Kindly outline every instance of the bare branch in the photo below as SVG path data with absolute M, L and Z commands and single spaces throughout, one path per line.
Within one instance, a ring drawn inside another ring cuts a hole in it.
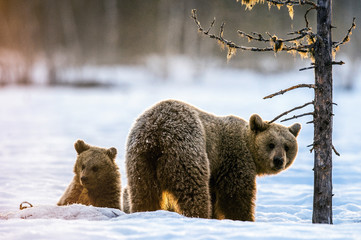
M 289 121 L 290 120 L 295 119 L 306 116 L 311 115 L 313 116 L 314 114 L 314 112 L 308 112 L 310 113 L 306 113 L 298 115 L 294 115 L 293 117 L 281 120 L 281 122 Z
M 334 152 L 337 156 L 340 156 L 340 153 L 336 150 L 334 146 L 332 144 L 332 148 Z
M 314 149 L 313 144 L 306 147 L 310 147 L 312 146 L 312 148 L 310 150 L 310 152 L 311 154 Z M 312 170 L 314 170 L 313 168 Z
M 307 67 L 299 69 L 299 71 L 301 71 L 313 69 L 316 67 L 314 66 L 310 66 L 312 67 Z
M 264 0 L 266 1 L 270 4 L 277 6 L 296 5 L 310 5 L 314 7 L 318 7 L 319 6 L 315 3 L 309 0 Z M 265 1 L 263 0 L 242 0 L 242 5 L 246 5 L 248 7 L 246 8 L 252 9 L 252 7 L 256 4 L 260 2 L 262 3 Z M 237 0 L 238 3 L 239 0 Z
M 292 38 L 286 39 L 282 39 L 282 41 L 286 42 L 290 42 L 302 39 L 303 38 L 306 36 L 311 34 L 310 29 L 309 28 L 307 32 L 304 30 L 307 28 L 305 28 L 303 29 L 297 32 L 300 32 L 296 34 L 300 34 L 300 36 Z
M 356 28 L 356 24 L 355 22 L 356 18 L 354 17 L 350 28 L 349 28 L 347 33 L 343 40 L 339 42 L 333 43 L 333 48 L 336 49 L 340 46 L 346 43 L 350 40 L 350 35 L 352 35 L 352 30 Z
M 310 11 L 318 8 L 316 7 L 312 6 L 314 7 L 309 8 L 305 13 L 304 17 L 306 25 L 306 28 L 309 28 L 309 24 L 307 16 Z
M 293 111 L 304 108 L 305 107 L 314 103 L 313 101 L 308 103 L 307 103 L 301 106 L 296 107 L 283 113 L 279 115 L 269 122 L 270 123 L 271 123 L 288 114 Z M 295 116 L 291 117 L 293 118 L 282 120 L 281 122 L 289 120 L 294 118 L 298 118 Z M 298 115 L 298 117 L 301 117 L 301 115 Z M 308 112 L 307 115 L 310 115 Z M 313 115 L 313 112 L 312 113 Z
M 250 34 L 248 34 L 240 30 L 237 30 L 238 34 L 242 37 L 247 37 L 249 41 L 252 40 L 262 42 L 270 42 L 274 36 L 267 32 L 266 33 L 269 37 L 268 39 L 264 38 L 261 34 L 253 32 Z M 286 34 L 289 35 L 299 34 L 301 36 L 299 36 L 292 38 L 285 39 L 281 39 L 278 41 L 285 42 L 291 42 L 302 39 L 306 36 L 308 35 L 312 35 L 311 29 L 309 28 L 304 28 L 300 30 Z
M 210 30 L 211 30 L 215 23 L 216 19 L 217 18 L 214 18 L 210 25 L 210 26 L 206 32 L 204 32 L 208 34 Z
M 252 32 L 252 35 L 246 33 L 242 31 L 238 30 L 238 34 L 242 37 L 247 37 L 249 41 L 252 40 L 263 42 L 267 42 L 271 41 L 269 39 L 265 39 L 262 35 L 258 33 Z
M 202 32 L 204 32 L 207 36 L 209 31 L 205 32 L 203 30 L 203 28 L 202 28 L 200 23 L 197 18 L 196 11 L 197 11 L 196 9 L 192 9 L 191 11 L 192 15 L 191 16 L 194 20 L 197 26 L 198 26 L 198 30 Z M 214 21 L 215 23 L 215 18 Z
M 219 38 L 223 38 L 224 32 L 224 28 L 225 22 L 222 22 L 220 29 Z
M 337 62 L 333 61 L 332 64 L 335 65 L 342 65 L 346 63 L 342 61 Z
M 297 51 L 302 53 L 306 53 L 310 52 L 310 49 L 312 49 L 314 44 L 302 45 L 303 44 L 290 46 L 287 45 L 283 46 L 280 48 L 277 47 L 285 41 L 285 40 L 277 39 L 268 39 L 268 41 L 273 41 L 275 46 L 271 47 L 263 47 L 265 48 L 251 47 L 241 46 L 236 44 L 233 42 L 228 40 L 223 37 L 224 33 L 224 26 L 225 24 L 223 22 L 220 28 L 220 32 L 218 36 L 209 33 L 209 30 L 205 31 L 198 20 L 196 12 L 196 9 L 193 9 L 191 13 L 192 13 L 191 17 L 192 17 L 198 28 L 198 31 L 209 37 L 209 38 L 218 40 L 222 45 L 227 46 L 229 50 L 236 49 L 238 49 L 248 51 L 267 52 L 276 51 Z M 254 39 L 258 39 L 259 42 L 261 38 L 262 39 L 265 40 L 264 38 L 259 35 L 257 36 L 259 37 L 253 37 Z M 213 27 L 214 23 L 212 20 L 211 27 Z M 246 36 L 252 36 L 248 34 L 247 34 Z M 287 41 L 292 41 L 290 40 L 286 40 Z M 276 37 L 272 36 L 272 38 Z
M 310 28 L 306 27 L 300 30 L 287 33 L 287 35 L 300 34 L 302 34 L 311 30 Z
M 303 71 L 308 70 L 315 69 L 316 67 L 314 63 L 312 63 L 310 64 L 314 66 L 308 67 L 307 67 L 299 69 L 299 71 Z M 330 64 L 335 65 L 342 65 L 346 63 L 342 61 L 335 62 L 337 61 L 332 61 L 332 63 Z
M 267 96 L 262 99 L 266 99 L 271 98 L 278 95 L 282 95 L 287 92 L 298 88 L 315 88 L 315 85 L 313 84 L 299 84 L 294 86 L 293 86 L 289 88 L 282 90 L 273 94 Z
M 307 0 L 266 0 L 266 1 L 275 5 L 310 5 L 317 8 L 318 6 L 317 4 L 311 1 Z

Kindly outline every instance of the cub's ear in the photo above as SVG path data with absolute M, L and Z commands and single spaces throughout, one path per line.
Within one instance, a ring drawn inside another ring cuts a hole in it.
M 82 140 L 77 140 L 74 145 L 76 152 L 77 150 L 78 155 L 83 152 L 89 149 L 91 147 Z
M 289 131 L 296 137 L 297 137 L 301 129 L 301 124 L 297 123 L 294 124 L 289 127 Z
M 268 125 L 267 122 L 263 121 L 261 117 L 257 114 L 253 114 L 250 118 L 249 122 L 250 126 L 250 128 L 253 132 L 258 133 L 256 132 L 261 132 L 267 129 Z
M 113 160 L 115 160 L 117 153 L 117 149 L 113 147 L 110 148 L 106 151 L 108 152 L 106 152 L 109 157 Z

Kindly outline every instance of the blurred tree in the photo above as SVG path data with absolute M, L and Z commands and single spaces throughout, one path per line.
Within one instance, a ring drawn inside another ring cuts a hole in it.
M 315 73 L 315 84 L 300 84 L 281 91 L 264 98 L 269 98 L 279 95 L 297 88 L 303 88 L 305 87 L 314 89 L 314 100 L 285 112 L 273 119 L 270 123 L 294 111 L 305 107 L 312 104 L 315 107 L 313 112 L 296 115 L 282 121 L 285 121 L 308 115 L 313 115 L 314 133 L 314 138 L 311 151 L 314 150 L 314 182 L 313 223 L 325 223 L 332 224 L 332 151 L 339 155 L 332 143 L 332 136 L 333 100 L 332 96 L 333 92 L 332 65 L 337 64 L 343 65 L 342 61 L 338 62 L 332 61 L 332 55 L 335 55 L 340 46 L 349 41 L 349 38 L 355 26 L 354 18 L 351 27 L 341 42 L 332 42 L 331 31 L 332 0 L 319 0 L 315 1 L 307 0 L 242 0 L 242 4 L 248 9 L 252 9 L 256 3 L 261 3 L 268 2 L 270 8 L 275 5 L 280 9 L 283 5 L 288 8 L 289 15 L 292 19 L 294 15 L 293 7 L 297 5 L 310 6 L 304 15 L 305 27 L 300 30 L 289 33 L 291 37 L 286 39 L 282 39 L 267 32 L 267 36 L 254 32 L 250 34 L 238 30 L 239 35 L 248 39 L 248 41 L 253 41 L 267 43 L 271 45 L 270 47 L 247 47 L 238 45 L 224 38 L 224 23 L 221 24 L 219 35 L 210 34 L 210 31 L 214 25 L 215 21 L 214 19 L 207 30 L 203 28 L 197 18 L 196 10 L 192 10 L 192 16 L 200 32 L 218 41 L 222 48 L 227 47 L 228 51 L 227 56 L 228 61 L 235 54 L 237 50 L 264 52 L 271 51 L 275 52 L 286 51 L 294 54 L 298 53 L 303 57 L 310 57 L 312 60 L 312 66 L 304 69 L 314 69 Z M 317 33 L 312 32 L 307 16 L 311 10 L 316 10 L 317 14 Z

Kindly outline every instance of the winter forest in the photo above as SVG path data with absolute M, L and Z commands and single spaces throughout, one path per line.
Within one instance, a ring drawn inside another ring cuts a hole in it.
M 197 0 L 181 1 L 151 0 L 147 1 L 125 0 L 86 1 L 82 0 L 51 1 L 37 0 L 28 1 L 20 0 L 1 0 L 0 31 L 0 51 L 0 83 L 4 85 L 15 82 L 28 84 L 40 81 L 34 74 L 41 74 L 48 84 L 64 82 L 66 73 L 72 69 L 80 69 L 86 66 L 95 66 L 140 65 L 148 68 L 155 73 L 166 79 L 170 70 L 169 59 L 176 56 L 186 58 L 194 64 L 199 64 L 198 71 L 211 63 L 224 64 L 224 54 L 217 45 L 195 33 L 194 24 L 190 18 L 191 9 L 197 9 L 200 14 L 200 21 L 208 24 L 215 17 L 219 23 L 225 22 L 225 36 L 230 39 L 243 41 L 237 35 L 237 30 L 275 33 L 284 36 L 289 32 L 300 29 L 304 23 L 303 19 L 305 8 L 298 6 L 294 9 L 295 15 L 292 21 L 288 15 L 286 7 L 279 10 L 275 6 L 269 10 L 267 6 L 256 5 L 253 11 L 248 11 L 239 2 L 231 0 L 221 1 L 214 0 L 210 1 Z M 230 62 L 225 66 L 264 72 L 275 72 L 292 70 L 299 66 L 298 59 L 283 53 L 277 55 L 277 62 L 272 54 L 256 54 L 244 52 L 235 60 Z M 360 15 L 361 3 L 356 0 L 343 1 L 333 0 L 333 24 L 336 28 L 333 32 L 333 39 L 341 39 L 353 18 Z M 360 58 L 358 48 L 361 43 L 361 31 L 355 31 L 349 44 L 339 53 L 346 56 L 351 68 L 355 69 Z M 310 14 L 310 23 L 315 29 L 315 16 Z M 344 77 L 351 81 L 353 75 Z
M 146 0 L 0 0 L 0 239 L 227 239 L 361 239 L 361 130 L 359 126 L 361 98 L 361 23 L 361 0 L 332 0 L 332 40 L 334 45 L 341 43 L 332 61 L 331 114 L 332 142 L 331 195 L 331 224 L 315 224 L 315 194 L 321 196 L 323 192 L 315 193 L 314 174 L 318 143 L 315 135 L 317 106 L 313 108 L 316 92 L 321 90 L 315 76 L 318 62 L 301 54 L 282 51 L 257 52 L 238 49 L 234 53 L 222 39 L 241 46 L 260 48 L 273 47 L 271 38 L 290 39 L 297 34 L 313 37 L 318 27 L 316 10 L 322 0 L 267 0 L 263 1 L 227 0 Z M 287 127 L 299 122 L 302 127 L 297 137 L 298 153 L 294 163 L 287 169 L 276 175 L 260 176 L 256 178 L 255 222 L 195 218 L 164 210 L 130 213 L 112 208 L 80 205 L 57 206 L 58 201 L 74 176 L 74 164 L 78 154 L 73 144 L 80 138 L 90 145 L 106 148 L 114 147 L 118 150 L 115 161 L 119 168 L 122 189 L 128 184 L 125 160 L 128 135 L 138 116 L 158 102 L 169 99 L 181 100 L 216 116 L 237 116 L 249 121 L 251 115 L 257 113 L 264 119 Z M 250 9 L 248 2 L 258 2 Z M 290 2 L 294 4 L 291 17 Z M 286 3 L 277 5 L 267 2 Z

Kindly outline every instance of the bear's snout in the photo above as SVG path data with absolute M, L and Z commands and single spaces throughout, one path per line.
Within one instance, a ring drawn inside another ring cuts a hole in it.
M 274 168 L 279 169 L 283 168 L 284 162 L 284 158 L 282 157 L 275 157 L 273 160 Z
M 88 182 L 88 177 L 84 176 L 82 176 L 81 179 L 81 181 L 83 184 Z

